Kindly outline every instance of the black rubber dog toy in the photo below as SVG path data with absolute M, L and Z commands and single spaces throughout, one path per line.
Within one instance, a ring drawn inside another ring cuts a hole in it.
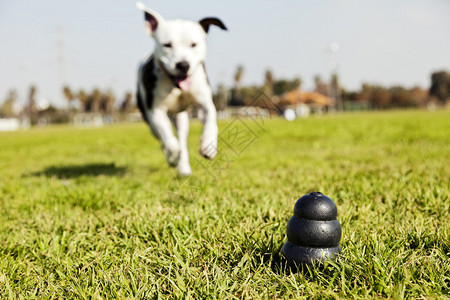
M 286 259 L 290 267 L 299 267 L 302 265 L 311 265 L 317 262 L 323 263 L 326 259 L 334 259 L 341 250 L 339 243 L 342 235 L 340 224 L 337 219 L 337 208 L 333 200 L 319 192 L 313 192 L 298 199 L 294 207 L 294 216 L 292 216 L 287 225 L 287 241 L 282 248 L 281 253 Z

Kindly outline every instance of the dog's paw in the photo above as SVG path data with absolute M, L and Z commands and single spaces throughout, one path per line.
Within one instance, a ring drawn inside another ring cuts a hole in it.
M 166 157 L 167 163 L 168 163 L 170 167 L 176 167 L 180 158 L 179 152 L 173 152 L 169 151 L 166 153 Z
M 189 159 L 187 150 L 184 152 L 182 151 L 180 160 L 179 160 L 177 168 L 179 177 L 187 177 L 191 175 L 192 173 L 191 168 L 189 163 Z
M 183 168 L 178 167 L 178 176 L 181 177 L 188 177 L 192 175 L 192 172 L 190 167 L 185 169 Z
M 172 167 L 176 167 L 177 166 L 180 159 L 180 155 L 181 153 L 180 148 L 179 146 L 174 144 L 172 147 L 170 147 L 164 148 L 164 155 L 165 153 L 167 163 Z

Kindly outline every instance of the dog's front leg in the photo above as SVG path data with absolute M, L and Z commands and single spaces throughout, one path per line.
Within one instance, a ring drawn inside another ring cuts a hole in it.
M 151 127 L 153 133 L 160 139 L 168 164 L 173 167 L 177 166 L 180 156 L 181 151 L 179 142 L 173 133 L 171 122 L 165 110 L 159 108 L 155 108 L 149 112 L 149 123 Z
M 218 129 L 216 117 L 216 109 L 211 98 L 210 100 L 203 103 L 199 103 L 203 112 L 203 117 L 202 121 L 203 125 L 203 132 L 201 137 L 200 146 L 200 154 L 206 158 L 212 159 L 216 156 L 217 152 Z
M 176 115 L 176 125 L 181 153 L 180 154 L 180 159 L 177 166 L 178 170 L 180 176 L 188 176 L 192 174 L 191 169 L 189 161 L 189 155 L 187 143 L 189 131 L 189 117 L 187 112 L 183 111 Z

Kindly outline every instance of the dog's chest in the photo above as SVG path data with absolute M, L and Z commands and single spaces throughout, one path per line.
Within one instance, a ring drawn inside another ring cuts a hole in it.
M 173 113 L 177 113 L 186 110 L 191 104 L 195 102 L 195 98 L 191 92 L 181 91 L 180 89 L 171 87 L 170 90 L 162 88 L 160 91 L 156 90 L 157 96 L 155 98 L 160 100 L 159 103 L 154 103 L 158 106 L 165 106 L 168 112 Z

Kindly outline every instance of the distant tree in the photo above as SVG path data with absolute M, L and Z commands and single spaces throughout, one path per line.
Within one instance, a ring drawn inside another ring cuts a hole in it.
M 388 108 L 389 105 L 391 100 L 391 96 L 389 92 L 386 88 L 379 86 L 374 86 L 376 87 L 371 87 L 369 96 L 369 100 L 373 108 L 382 109 Z
M 80 102 L 80 110 L 83 112 L 88 112 L 89 108 L 89 102 L 88 104 L 89 98 L 85 91 L 81 89 L 81 90 L 78 91 L 77 97 Z
M 331 79 L 330 85 L 331 89 L 331 93 L 330 97 L 335 98 L 336 100 L 336 109 L 340 111 L 344 110 L 343 109 L 343 102 L 341 96 L 342 93 L 341 88 L 339 85 L 339 77 L 337 73 L 333 73 Z
M 292 85 L 293 89 L 300 89 L 301 87 L 302 82 L 301 78 L 297 77 L 292 80 Z
M 362 100 L 366 100 L 370 98 L 370 94 L 371 94 L 374 88 L 371 84 L 367 83 L 363 83 L 361 87 L 360 95 Z
M 239 85 L 241 84 L 242 76 L 244 71 L 244 67 L 242 65 L 238 65 L 238 66 L 235 73 L 234 77 L 235 85 Z
M 389 87 L 390 99 L 390 106 L 397 107 L 404 107 L 413 106 L 412 103 L 412 98 L 409 91 L 403 87 L 399 86 L 394 86 L 390 88 Z
M 416 86 L 417 87 L 413 87 L 410 91 L 410 99 L 412 106 L 421 106 L 425 105 L 428 97 L 428 91 Z
M 58 109 L 52 105 L 49 105 L 48 107 L 44 109 L 39 111 L 39 117 L 43 119 L 50 123 L 54 123 L 59 124 L 66 123 L 70 121 L 70 114 L 67 114 L 67 111 Z
M 359 93 L 354 91 L 343 90 L 343 94 L 342 95 L 343 101 L 357 101 L 357 100 Z
M 273 89 L 275 95 L 281 95 L 292 90 L 291 82 L 288 80 L 284 79 L 280 79 L 276 81 L 275 81 Z
M 230 105 L 235 106 L 243 105 L 243 101 L 242 88 L 241 83 L 244 70 L 244 68 L 242 65 L 238 65 L 234 77 L 234 86 L 232 90 L 232 95 L 230 103 Z
M 103 95 L 102 100 L 101 111 L 105 112 L 107 114 L 112 114 L 114 111 L 115 104 L 116 100 L 115 96 L 112 90 L 110 89 Z
M 315 92 L 325 95 L 328 95 L 328 90 L 327 86 L 322 80 L 319 74 L 314 77 L 315 87 Z
M 333 73 L 332 75 L 330 85 L 331 83 L 332 88 L 337 90 L 339 87 L 339 77 L 337 73 Z
M 131 92 L 127 92 L 122 103 L 120 107 L 120 112 L 123 113 L 127 113 L 131 112 L 132 108 L 132 104 L 133 96 Z
M 281 79 L 275 81 L 273 87 L 273 93 L 278 96 L 283 94 L 300 88 L 301 86 L 301 79 L 299 78 L 294 78 L 293 80 Z
M 17 92 L 14 90 L 10 90 L 7 95 L 7 96 L 2 105 L 0 108 L 0 117 L 7 117 L 7 118 L 15 116 L 14 109 L 15 104 L 17 100 Z
M 348 101 L 369 101 L 370 99 L 370 95 L 373 89 L 374 88 L 370 85 L 371 84 L 363 83 L 359 91 L 348 91 L 343 89 L 342 96 L 343 100 Z
M 388 88 L 381 86 L 373 86 L 367 83 L 364 83 L 359 91 L 343 92 L 342 97 L 347 101 L 369 101 L 372 107 L 376 109 L 384 109 L 398 107 L 418 107 L 424 105 L 428 97 L 428 92 L 420 87 L 414 87 L 410 89 L 400 86 L 393 86 Z
M 36 86 L 32 85 L 33 86 L 30 86 L 28 99 L 27 112 L 28 115 L 32 124 L 36 124 L 37 122 L 38 114 L 37 114 L 36 95 L 37 90 Z
M 94 89 L 90 95 L 89 98 L 89 112 L 94 113 L 99 113 L 102 100 L 102 95 L 101 91 L 97 88 L 94 88 Z
M 439 71 L 441 72 L 436 72 L 432 73 L 431 78 L 432 83 L 429 92 L 430 96 L 442 103 L 445 103 L 446 100 L 450 98 L 450 73 L 448 73 L 444 71 Z
M 72 105 L 72 101 L 76 98 L 75 97 L 71 90 L 69 86 L 68 87 L 67 85 L 63 87 L 63 93 L 65 97 L 68 102 L 68 108 L 70 109 Z
M 264 93 L 269 97 L 272 97 L 274 93 L 274 77 L 272 71 L 269 69 L 267 69 L 265 73 L 264 89 Z
M 213 100 L 217 110 L 223 110 L 227 107 L 228 97 L 228 91 L 224 84 L 219 84 L 216 92 L 213 97 Z
M 252 86 L 248 86 L 242 87 L 242 92 L 241 90 L 242 96 L 242 103 L 245 105 L 249 105 L 254 104 L 254 103 L 258 96 L 261 92 L 262 86 L 256 85 Z

